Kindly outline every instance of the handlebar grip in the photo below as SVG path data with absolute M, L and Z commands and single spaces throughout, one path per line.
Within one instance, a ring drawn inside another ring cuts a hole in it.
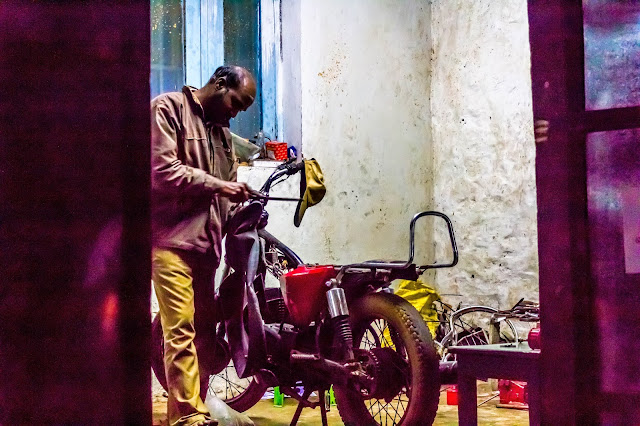
M 294 162 L 286 166 L 287 172 L 288 175 L 292 175 L 300 171 L 304 168 L 304 161 L 300 161 L 302 162 L 296 163 Z
M 291 167 L 291 164 L 295 163 L 296 159 L 295 156 L 294 158 L 290 158 L 276 167 L 277 170 L 283 170 L 287 169 Z

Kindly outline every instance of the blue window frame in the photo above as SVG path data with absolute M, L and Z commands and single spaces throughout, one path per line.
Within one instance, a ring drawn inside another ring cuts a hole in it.
M 152 98 L 163 92 L 180 90 L 184 83 L 185 78 L 184 71 L 183 27 L 182 0 L 151 0 L 151 64 L 150 85 Z
M 238 115 L 231 123 L 231 131 L 245 137 L 252 137 L 261 130 L 272 139 L 277 139 L 282 128 L 276 93 L 278 68 L 280 61 L 280 0 L 151 0 L 151 87 L 152 97 L 164 92 L 180 90 L 184 84 L 200 87 L 206 83 L 217 67 L 223 64 L 235 64 L 247 68 L 256 77 L 258 93 L 255 103 L 248 111 Z

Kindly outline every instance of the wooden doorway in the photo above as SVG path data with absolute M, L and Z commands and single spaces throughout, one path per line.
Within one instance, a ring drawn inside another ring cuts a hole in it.
M 550 121 L 549 140 L 537 146 L 536 175 L 538 194 L 538 217 L 542 326 L 543 424 L 628 424 L 640 418 L 640 271 L 640 228 L 640 54 L 640 3 L 622 0 L 585 0 L 581 3 L 529 0 L 529 10 L 534 118 Z

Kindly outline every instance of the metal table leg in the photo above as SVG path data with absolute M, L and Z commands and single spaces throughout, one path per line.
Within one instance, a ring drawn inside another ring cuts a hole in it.
M 459 421 L 461 426 L 477 426 L 477 395 L 476 378 L 473 376 L 459 373 L 458 380 L 458 399 Z

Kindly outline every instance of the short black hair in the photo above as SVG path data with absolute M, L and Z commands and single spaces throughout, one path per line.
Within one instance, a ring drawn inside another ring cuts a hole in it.
M 214 73 L 209 80 L 208 84 L 213 84 L 218 79 L 222 77 L 226 79 L 228 87 L 232 89 L 237 89 L 240 85 L 243 76 L 242 69 L 236 66 L 221 66 L 216 69 Z

